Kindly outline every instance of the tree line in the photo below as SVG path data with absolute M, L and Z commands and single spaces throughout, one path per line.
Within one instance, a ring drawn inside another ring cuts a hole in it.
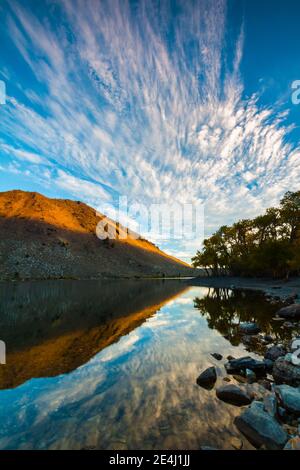
M 279 207 L 268 208 L 265 213 L 253 219 L 243 219 L 230 226 L 225 225 L 221 227 L 210 237 L 204 240 L 202 250 L 197 252 L 192 259 L 193 266 L 204 268 L 208 275 L 218 276 L 222 275 L 253 276 L 281 278 L 300 274 L 300 191 L 295 192 L 287 192 L 281 200 Z

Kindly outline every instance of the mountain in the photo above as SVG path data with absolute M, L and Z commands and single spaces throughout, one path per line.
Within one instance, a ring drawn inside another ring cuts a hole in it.
M 170 256 L 162 251 L 152 243 L 140 237 L 138 239 L 130 234 L 125 239 L 121 239 L 126 228 L 109 219 L 109 229 L 115 229 L 118 237 L 114 240 L 100 240 L 96 235 L 96 227 L 104 216 L 98 215 L 94 209 L 79 201 L 59 199 L 50 199 L 38 193 L 14 190 L 0 193 L 0 279 L 4 280 L 17 279 L 48 279 L 67 278 L 84 279 L 114 277 L 184 276 L 195 275 L 196 271 L 182 261 Z

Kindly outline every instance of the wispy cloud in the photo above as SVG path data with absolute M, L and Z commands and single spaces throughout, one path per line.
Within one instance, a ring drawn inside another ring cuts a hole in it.
M 259 93 L 245 99 L 240 71 L 245 37 L 242 23 L 234 42 L 234 51 L 227 43 L 227 15 L 226 2 L 222 0 L 179 1 L 173 2 L 140 1 L 136 4 L 125 0 L 63 0 L 50 2 L 46 17 L 32 1 L 27 9 L 22 2 L 10 1 L 5 20 L 7 31 L 32 76 L 32 89 L 24 88 L 18 98 L 10 96 L 8 105 L 2 111 L 1 131 L 6 134 L 8 142 L 2 142 L 0 149 L 6 153 L 11 142 L 16 150 L 10 153 L 11 157 L 37 164 L 32 170 L 41 176 L 39 166 L 51 167 L 52 183 L 93 204 L 124 194 L 131 200 L 145 203 L 178 201 L 184 203 L 203 199 L 206 203 L 207 231 L 236 218 L 257 214 L 264 207 L 276 203 L 285 190 L 300 188 L 300 149 L 289 141 L 290 128 L 286 123 L 286 115 L 275 103 L 273 108 L 260 106 Z M 188 255 L 193 250 L 187 246 L 183 248 Z M 36 156 L 44 161 L 33 161 Z

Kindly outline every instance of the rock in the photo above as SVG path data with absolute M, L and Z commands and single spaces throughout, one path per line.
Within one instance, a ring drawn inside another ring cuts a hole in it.
M 278 416 L 283 420 L 285 420 L 287 415 L 287 414 L 286 410 L 282 407 L 278 406 L 277 413 L 278 411 Z
M 242 440 L 236 437 L 232 437 L 230 440 L 230 444 L 233 448 L 237 450 L 241 450 L 243 448 L 243 444 Z
M 265 361 L 259 361 L 252 358 L 248 356 L 232 360 L 225 364 L 225 368 L 228 374 L 240 374 L 238 373 L 243 372 L 247 369 L 249 369 L 253 371 L 258 374 L 264 374 L 266 371 L 266 365 Z
M 227 358 L 228 361 L 234 360 L 236 358 L 230 355 L 228 355 Z
M 197 384 L 202 387 L 208 390 L 212 389 L 217 379 L 217 376 L 215 367 L 209 367 L 209 368 L 202 372 L 198 378 L 197 379 Z
M 298 436 L 291 438 L 286 444 L 284 448 L 284 450 L 300 450 L 300 437 Z
M 258 380 L 258 383 L 265 388 L 265 389 L 270 391 L 271 389 L 271 382 L 269 380 L 265 379 L 260 379 L 262 380 Z
M 284 360 L 287 362 L 292 364 L 293 362 L 293 355 L 291 353 L 287 353 L 284 357 Z
M 289 362 L 285 361 L 285 359 L 280 357 L 275 362 L 273 368 L 273 376 L 276 383 L 284 383 L 293 386 L 300 386 L 300 366 L 294 365 Z
M 288 385 L 280 385 L 275 388 L 275 392 L 281 406 L 285 409 L 290 413 L 294 414 L 296 416 L 300 416 L 300 388 L 295 388 Z
M 246 377 L 242 377 L 244 376 L 234 374 L 233 377 L 237 382 L 242 383 L 247 383 L 247 381 Z
M 249 383 L 254 383 L 256 380 L 256 376 L 255 372 L 251 371 L 253 370 L 247 369 L 246 368 L 245 375 L 248 382 Z
M 267 340 L 266 340 L 264 336 L 260 335 L 259 335 L 256 337 L 259 344 L 263 346 L 265 346 L 269 344 L 271 342 Z
M 297 436 L 297 426 L 293 425 L 296 423 L 293 423 L 291 420 L 289 424 L 284 423 L 283 426 L 284 430 L 288 433 L 289 437 L 293 437 Z M 291 416 L 290 414 L 289 417 Z
M 288 435 L 271 415 L 264 410 L 264 406 L 262 403 L 254 401 L 250 407 L 243 411 L 241 415 L 235 418 L 234 423 L 242 434 L 257 448 L 264 446 L 269 450 L 275 450 L 283 448 L 288 439 Z
M 267 359 L 274 361 L 280 357 L 284 356 L 286 353 L 286 352 L 285 348 L 278 346 L 270 346 L 272 347 L 268 348 L 264 356 L 266 360 Z
M 275 417 L 277 414 L 277 401 L 275 396 L 273 395 L 268 395 L 264 397 L 264 402 L 263 400 L 264 406 L 264 410 L 269 413 L 272 417 Z
M 265 335 L 264 337 L 265 341 L 267 341 L 269 343 L 273 342 L 274 339 L 273 338 L 271 335 Z
M 294 352 L 298 350 L 300 345 L 300 337 L 294 337 L 292 340 L 291 344 L 290 342 L 290 347 L 291 351 L 295 351 Z
M 241 342 L 247 346 L 250 346 L 253 342 L 254 344 L 256 340 L 257 342 L 257 338 L 254 336 L 248 335 L 244 335 L 243 337 L 242 335 Z
M 227 403 L 237 406 L 242 406 L 250 404 L 252 400 L 251 399 L 246 393 L 246 392 L 239 387 L 235 385 L 231 384 L 233 385 L 225 385 L 220 387 L 216 390 L 216 394 L 219 399 Z
M 294 319 L 299 320 L 300 318 L 300 304 L 293 304 L 286 307 L 281 308 L 277 313 L 278 316 L 282 318 Z
M 264 398 L 268 393 L 264 387 L 257 383 L 252 383 L 254 384 L 248 384 L 245 386 L 247 394 L 251 399 L 253 401 L 263 401 Z
M 248 322 L 250 323 L 243 323 L 239 325 L 239 330 L 243 333 L 247 335 L 254 335 L 258 334 L 261 330 L 259 326 L 256 323 L 252 322 Z
M 294 294 L 292 294 L 287 297 L 286 296 L 285 302 L 289 304 L 290 304 L 294 303 L 298 296 L 295 292 Z
M 271 373 L 273 369 L 274 363 L 275 362 L 270 359 L 265 359 L 264 362 L 266 369 L 267 372 Z
M 223 356 L 221 354 L 217 353 L 212 353 L 211 356 L 218 360 L 222 360 L 223 358 Z
M 294 329 L 294 324 L 290 322 L 286 321 L 288 322 L 284 322 L 283 325 L 283 327 L 292 329 L 293 327 Z

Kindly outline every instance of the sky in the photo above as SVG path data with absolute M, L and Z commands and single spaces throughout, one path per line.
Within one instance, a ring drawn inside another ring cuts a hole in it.
M 300 78 L 300 34 L 299 30 L 300 4 L 299 0 L 139 0 L 52 0 L 34 1 L 0 0 L 0 78 L 6 85 L 6 104 L 0 105 L 0 191 L 20 189 L 40 192 L 50 197 L 79 199 L 104 212 L 117 205 L 120 196 L 127 197 L 129 204 L 192 204 L 203 203 L 205 216 L 204 232 L 207 237 L 222 225 L 257 215 L 277 203 L 287 190 L 299 190 L 300 176 L 300 105 L 292 104 L 292 83 Z M 188 261 L 202 245 L 199 237 L 189 240 L 160 239 L 153 234 L 152 240 L 169 253 Z

